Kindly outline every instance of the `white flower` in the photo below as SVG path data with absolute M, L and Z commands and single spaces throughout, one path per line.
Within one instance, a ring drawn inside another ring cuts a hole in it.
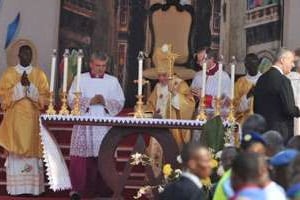
M 166 53 L 169 51 L 169 46 L 166 44 L 164 44 L 161 49 L 162 49 L 163 52 Z
M 218 151 L 215 155 L 215 157 L 220 159 L 222 154 L 222 150 Z
M 175 172 L 177 174 L 182 174 L 182 171 L 180 169 L 176 169 Z
M 137 195 L 133 196 L 134 199 L 138 199 L 142 197 L 142 196 L 151 191 L 152 187 L 150 186 L 146 186 L 142 187 L 138 190 Z
M 164 189 L 160 184 L 158 187 L 158 192 L 161 193 L 165 190 Z
M 182 164 L 183 161 L 182 160 L 181 155 L 178 155 L 176 159 L 179 164 Z
M 136 154 L 132 154 L 131 157 L 132 162 L 129 164 L 134 165 L 138 165 L 142 160 L 142 154 L 138 153 L 134 153 Z
M 218 167 L 220 168 L 217 169 L 217 175 L 222 176 L 225 172 L 225 171 L 222 165 Z

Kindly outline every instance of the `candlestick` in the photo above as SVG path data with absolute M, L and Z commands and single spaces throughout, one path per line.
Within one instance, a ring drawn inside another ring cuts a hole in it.
M 235 113 L 233 100 L 231 98 L 230 102 L 230 106 L 229 109 L 230 107 L 229 113 L 227 119 L 230 123 L 236 122 L 235 121 Z
M 63 92 L 66 93 L 67 91 L 67 87 L 68 71 L 68 64 L 69 50 L 67 49 L 66 48 L 63 57 L 64 55 L 64 65 L 63 80 Z
M 207 117 L 205 111 L 205 97 L 200 99 L 199 107 L 198 111 L 199 109 L 199 114 L 197 115 L 196 120 L 201 121 L 206 121 L 207 119 Z
M 67 94 L 66 92 L 62 92 L 62 93 L 61 97 L 62 96 L 61 100 L 62 104 L 61 108 L 59 112 L 60 115 L 69 115 L 69 111 L 67 105 Z
M 221 113 L 221 99 L 220 98 L 216 98 L 215 101 L 215 102 L 214 116 L 219 116 Z
M 54 110 L 53 99 L 54 93 L 52 92 L 54 91 L 50 92 L 49 103 L 48 108 L 46 112 L 48 115 L 55 115 L 56 113 L 55 108 Z
M 206 77 L 207 65 L 206 60 L 205 60 L 202 67 L 202 85 L 201 94 L 201 98 L 205 98 L 206 83 Z
M 51 69 L 50 84 L 50 93 L 54 91 L 54 86 L 55 82 L 54 84 L 55 79 L 55 75 L 56 61 L 57 52 L 55 48 L 53 51 L 51 63 Z
M 75 95 L 74 102 L 74 106 L 71 112 L 71 115 L 73 115 L 77 116 L 81 114 L 80 107 L 80 101 L 81 93 L 79 92 L 75 92 L 74 95 Z
M 218 82 L 217 95 L 217 99 L 220 99 L 221 97 L 221 88 L 222 90 L 221 86 L 222 80 L 223 64 L 222 63 L 223 57 L 221 54 L 220 59 L 218 65 L 219 69 L 218 70 Z
M 144 53 L 141 51 L 140 50 L 138 57 L 138 96 L 141 96 L 142 95 L 143 81 L 143 65 Z
M 79 93 L 80 91 L 80 84 L 81 74 L 82 64 L 83 52 L 81 48 L 78 53 L 77 62 L 77 74 L 76 79 L 77 77 L 76 88 L 76 92 Z
M 231 68 L 231 97 L 230 95 L 231 100 L 234 100 L 234 96 L 235 80 L 235 56 L 232 57 Z
M 144 113 L 145 115 L 143 108 L 143 96 L 138 95 L 136 96 L 138 100 L 136 103 L 134 115 L 134 118 L 143 118 L 145 117 Z

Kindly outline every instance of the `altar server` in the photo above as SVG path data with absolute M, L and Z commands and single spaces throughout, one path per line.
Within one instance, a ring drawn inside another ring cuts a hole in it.
M 253 114 L 253 96 L 254 88 L 258 79 L 261 75 L 261 74 L 258 70 L 258 69 L 260 62 L 259 58 L 255 54 L 251 53 L 246 55 L 245 62 L 245 66 L 247 73 L 246 75 L 239 78 L 235 84 L 235 95 L 234 104 L 236 112 L 236 120 L 241 123 L 243 123 L 246 118 Z
M 107 63 L 109 58 L 106 53 L 96 51 L 91 56 L 89 64 L 90 66 L 90 72 L 81 74 L 79 92 L 81 92 L 80 106 L 82 115 L 90 116 L 105 117 L 105 116 L 109 117 L 117 115 L 123 108 L 125 100 L 122 89 L 116 77 L 106 74 Z M 98 171 L 97 159 L 101 143 L 104 137 L 111 127 L 103 126 L 85 126 L 79 125 L 73 127 L 70 150 L 70 173 L 73 190 L 71 195 L 75 196 L 79 193 L 95 196 L 99 191 L 99 187 L 104 187 L 103 184 L 98 183 L 101 179 L 100 175 Z M 69 91 L 68 100 L 70 107 L 74 107 L 74 101 L 76 89 L 77 81 L 78 77 L 75 77 L 73 82 Z

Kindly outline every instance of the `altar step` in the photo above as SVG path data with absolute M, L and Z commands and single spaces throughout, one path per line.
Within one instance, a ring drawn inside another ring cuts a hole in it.
M 71 136 L 72 127 L 63 125 L 49 127 L 49 129 L 55 137 L 64 156 L 66 162 L 69 167 L 69 159 L 70 161 L 69 152 L 69 147 Z M 120 145 L 117 149 L 115 153 L 115 157 L 117 165 L 117 168 L 121 174 L 123 169 L 131 154 L 136 137 L 132 136 L 125 139 Z M 53 199 L 51 200 L 58 199 L 63 199 L 68 198 L 69 191 L 58 192 L 54 192 L 50 190 L 47 184 L 46 175 L 45 177 L 46 193 L 40 198 L 33 198 L 36 199 Z M 4 165 L 5 161 L 2 154 L 0 157 L 0 199 L 3 200 L 5 199 L 1 197 L 7 195 L 6 190 L 6 177 Z M 132 172 L 130 175 L 130 179 L 139 180 L 143 180 L 145 177 L 144 168 L 140 166 L 134 167 Z M 123 192 L 124 199 L 131 199 L 136 193 L 139 188 L 135 186 L 126 185 Z M 14 198 L 7 197 L 5 200 L 11 199 L 18 200 L 19 198 L 14 197 Z M 27 199 L 32 199 L 30 198 L 24 198 Z M 19 199 L 22 200 L 22 198 Z

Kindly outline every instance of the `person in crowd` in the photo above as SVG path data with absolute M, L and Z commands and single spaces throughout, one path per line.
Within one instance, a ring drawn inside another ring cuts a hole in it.
M 247 118 L 245 120 L 243 124 L 242 125 L 242 135 L 244 135 L 248 134 L 252 132 L 261 133 L 263 133 L 267 131 L 267 125 L 266 121 L 264 117 L 258 114 L 254 114 L 252 115 L 251 115 Z
M 232 162 L 235 157 L 238 153 L 238 151 L 236 147 L 230 146 L 228 147 L 224 147 L 222 151 L 221 158 L 220 157 L 221 164 L 226 172 L 228 170 L 231 168 Z
M 271 158 L 269 164 L 273 167 L 272 178 L 273 180 L 285 189 L 287 189 L 289 185 L 290 175 L 290 165 L 299 153 L 299 152 L 293 149 L 286 149 L 282 151 L 281 151 L 276 154 Z
M 42 145 L 39 133 L 39 120 L 40 114 L 47 104 L 49 95 L 49 88 L 47 78 L 45 74 L 40 67 L 32 65 L 33 51 L 31 47 L 27 44 L 20 46 L 18 54 L 19 62 L 16 66 L 9 66 L 2 75 L 0 82 L 0 89 L 1 107 L 4 112 L 3 120 L 0 127 L 0 145 L 8 152 L 8 156 L 6 160 L 7 192 L 11 195 L 29 194 L 38 195 L 44 192 L 44 175 L 42 157 Z
M 204 193 L 202 189 L 203 185 L 200 180 L 202 179 L 206 179 L 210 176 L 212 171 L 211 160 L 211 155 L 207 148 L 200 145 L 200 144 L 192 142 L 194 143 L 189 143 L 184 145 L 181 154 L 182 161 L 183 167 L 183 173 L 181 177 L 176 181 L 167 186 L 163 192 L 160 195 L 159 199 L 162 200 L 201 200 L 206 199 Z
M 297 135 L 293 137 L 288 141 L 287 145 L 287 149 L 288 148 L 294 149 L 300 151 L 300 136 Z
M 231 183 L 233 189 L 235 193 L 231 199 L 234 200 L 244 199 L 259 200 L 266 200 L 266 193 L 260 186 L 260 177 L 264 175 L 264 174 L 268 172 L 263 156 L 256 153 L 242 152 L 234 159 L 232 164 Z
M 243 123 L 246 118 L 252 114 L 253 114 L 253 96 L 254 88 L 258 79 L 261 75 L 262 74 L 258 71 L 258 67 L 260 63 L 260 60 L 256 54 L 251 53 L 246 55 L 245 60 L 244 62 L 247 74 L 246 75 L 241 77 L 236 81 L 235 85 L 235 89 L 234 104 L 236 112 L 236 119 L 239 123 Z
M 91 196 L 101 195 L 103 196 L 108 195 L 105 190 L 105 186 L 101 177 L 98 171 L 98 155 L 101 143 L 103 139 L 111 127 L 103 126 L 89 126 L 77 125 L 73 127 L 70 149 L 70 174 L 72 186 L 72 191 L 70 194 L 73 199 L 77 198 L 81 194 Z M 91 71 L 81 74 L 80 89 L 81 94 L 80 105 L 82 115 L 89 116 L 107 117 L 117 115 L 123 108 L 125 100 L 122 89 L 117 78 L 106 73 L 107 64 L 109 59 L 108 55 L 105 53 L 100 51 L 96 51 L 91 55 L 89 65 Z M 75 77 L 68 94 L 68 99 L 70 107 L 74 107 L 77 77 Z M 101 185 L 101 189 L 99 191 L 99 185 Z M 99 192 L 103 192 L 103 194 L 99 194 Z
M 291 69 L 294 65 L 294 53 L 288 49 L 282 48 L 278 52 L 274 64 L 271 69 L 262 75 L 257 82 L 254 93 L 254 112 L 262 115 L 266 119 L 269 130 L 275 130 L 282 134 L 285 144 L 294 134 L 293 117 L 300 117 L 300 111 L 295 103 L 293 91 L 290 80 L 284 75 L 290 73 Z
M 266 143 L 262 136 L 258 133 L 254 132 L 251 132 L 244 135 L 243 136 L 241 142 L 241 151 L 243 152 L 254 153 L 258 153 L 264 156 L 265 156 L 266 150 Z M 214 200 L 226 200 L 232 198 L 234 194 L 234 192 L 231 186 L 231 178 L 230 180 L 232 170 L 230 169 L 228 170 L 227 170 L 219 181 L 217 185 L 213 199 Z
M 280 133 L 279 132 L 270 130 L 270 131 L 265 132 L 262 136 L 266 143 L 266 155 L 269 157 L 271 157 L 280 151 L 281 151 L 285 148 L 284 146 L 284 142 L 282 137 Z
M 290 172 L 288 180 L 289 180 L 289 186 L 286 193 L 287 193 L 287 196 L 292 200 L 299 200 L 300 198 L 300 154 L 298 154 L 290 165 Z

